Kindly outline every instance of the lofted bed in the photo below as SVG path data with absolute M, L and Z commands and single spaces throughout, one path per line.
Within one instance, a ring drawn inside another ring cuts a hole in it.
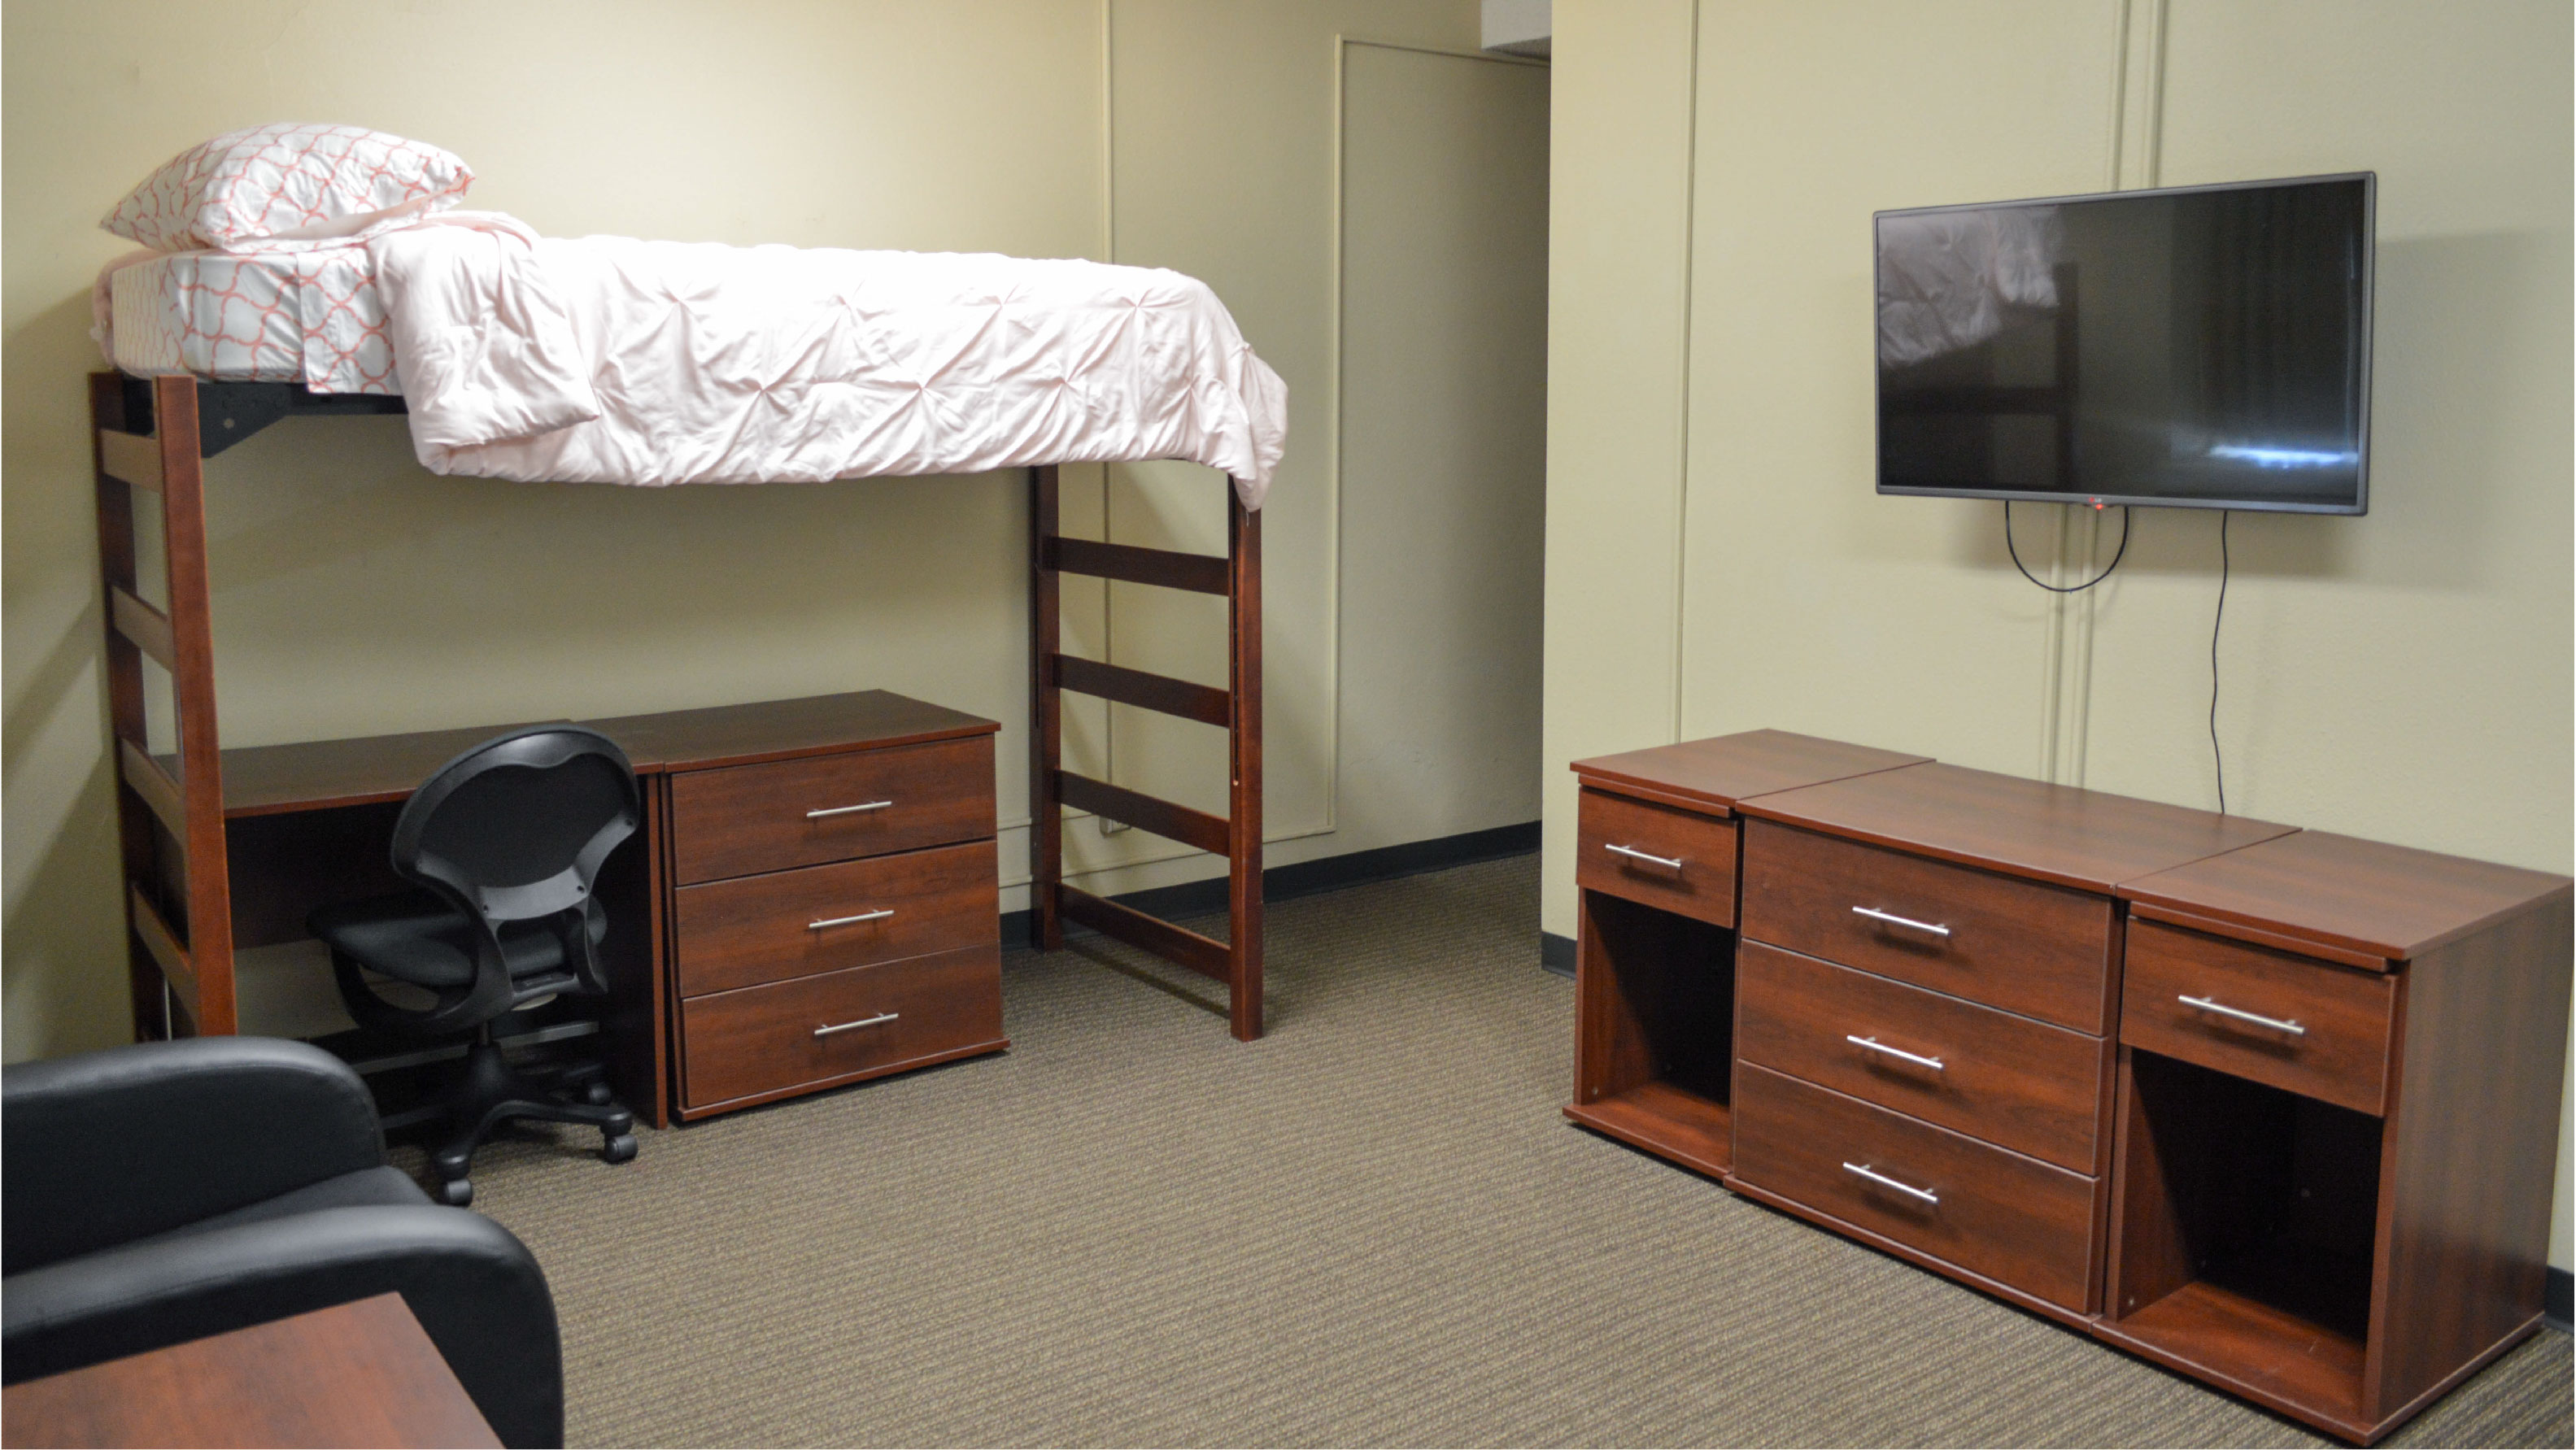
M 735 430 L 727 452 L 633 451 L 663 423 L 646 397 L 610 394 L 675 329 L 643 327 L 644 350 L 616 333 L 633 279 L 611 267 L 599 293 L 565 295 L 575 332 L 537 372 L 572 358 L 601 380 L 588 414 L 537 439 L 575 439 L 570 453 L 455 418 L 526 380 L 440 372 L 432 333 L 507 331 L 473 309 L 505 315 L 548 245 L 676 248 L 676 243 L 551 243 L 456 215 L 358 253 L 367 291 L 332 285 L 333 255 L 304 250 L 265 270 L 206 252 L 141 258 L 101 278 L 101 339 L 117 369 L 91 375 L 90 400 L 133 1017 L 137 1039 L 236 1032 L 235 909 L 224 754 L 218 743 L 206 533 L 205 460 L 277 423 L 350 414 L 407 414 L 424 464 L 440 472 L 651 483 L 795 480 L 1026 468 L 1029 480 L 1031 944 L 1056 950 L 1070 921 L 1223 982 L 1234 1037 L 1262 1034 L 1262 757 L 1260 505 L 1284 430 L 1284 395 L 1203 286 L 1175 274 L 1089 264 L 932 257 L 941 286 L 960 262 L 1012 267 L 981 313 L 941 298 L 936 368 L 879 347 L 855 364 L 914 368 L 895 408 L 959 426 L 894 436 L 876 413 L 775 424 L 778 374 L 741 388 L 708 365 L 777 332 L 777 313 L 741 313 L 730 337 L 685 339 L 656 383 L 683 412 L 705 395 L 733 413 L 692 427 Z M 1059 580 L 1068 573 L 1226 597 L 1230 664 L 1224 689 L 1062 653 Z M 1224 468 L 1229 479 L 1227 555 L 1200 555 L 1069 537 L 1058 531 L 1059 465 L 1178 457 Z M 1228 733 L 1229 813 L 1215 816 L 1063 768 L 1062 695 L 1068 691 L 1188 719 Z M 1221 856 L 1228 862 L 1228 931 L 1221 941 L 1065 883 L 1060 823 L 1070 806 Z M 735 296 L 823 253 L 696 247 L 661 255 L 671 266 L 713 263 Z M 167 571 L 166 610 L 146 601 L 138 574 L 139 509 L 157 510 Z M 145 710 L 145 659 L 170 673 L 175 751 L 152 751 Z M 889 307 L 844 305 L 828 319 L 831 347 L 887 335 Z M 909 254 L 834 253 L 822 280 L 848 305 L 852 270 Z M 1056 285 L 1127 288 L 1114 305 L 1045 293 Z M 692 322 L 731 316 L 722 297 L 689 313 Z M 1239 418 L 1224 411 L 1225 387 L 1252 401 Z M 1008 356 L 977 358 L 995 336 Z M 630 436 L 582 436 L 623 425 Z

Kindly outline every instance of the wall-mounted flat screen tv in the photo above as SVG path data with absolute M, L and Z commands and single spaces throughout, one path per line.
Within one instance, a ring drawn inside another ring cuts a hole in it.
M 1876 214 L 1878 492 L 2081 503 L 2363 514 L 2367 504 L 2375 175 L 2355 174 L 1880 212 Z

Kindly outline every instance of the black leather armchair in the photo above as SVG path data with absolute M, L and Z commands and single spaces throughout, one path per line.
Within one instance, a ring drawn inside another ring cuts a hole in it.
M 235 1037 L 148 1044 L 8 1067 L 0 1076 L 0 1276 L 0 1376 L 12 1383 L 391 1290 L 400 1293 L 505 1445 L 560 1446 L 563 1434 L 560 1347 L 550 1291 L 534 1258 L 507 1230 L 468 1210 L 438 1206 L 385 1159 L 380 1125 L 365 1084 L 341 1061 L 301 1042 Z

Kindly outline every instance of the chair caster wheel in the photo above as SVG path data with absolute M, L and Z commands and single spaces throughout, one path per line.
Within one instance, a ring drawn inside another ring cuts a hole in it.
M 474 1195 L 474 1190 L 469 1180 L 460 1178 L 442 1181 L 436 1195 L 439 1201 L 450 1206 L 466 1207 L 471 1205 Z
M 638 1140 L 630 1133 L 620 1133 L 606 1138 L 601 1154 L 603 1161 L 612 1164 L 624 1163 L 635 1159 L 639 1152 Z
M 604 1105 L 611 1101 L 612 1092 L 605 1080 L 593 1080 L 587 1086 L 584 1092 L 585 1101 L 593 1105 Z

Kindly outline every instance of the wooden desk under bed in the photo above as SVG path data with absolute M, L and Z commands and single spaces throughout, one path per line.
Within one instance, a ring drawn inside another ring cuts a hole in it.
M 657 1126 L 1002 1048 L 993 722 L 881 691 L 583 721 L 620 743 L 645 787 L 645 828 L 610 857 L 598 889 L 612 920 L 602 948 L 615 993 L 600 1017 L 613 1081 L 626 1103 Z M 234 950 L 303 940 L 305 914 L 321 904 L 400 888 L 387 854 L 394 820 L 410 793 L 442 763 L 509 725 L 224 750 L 221 761 Z

